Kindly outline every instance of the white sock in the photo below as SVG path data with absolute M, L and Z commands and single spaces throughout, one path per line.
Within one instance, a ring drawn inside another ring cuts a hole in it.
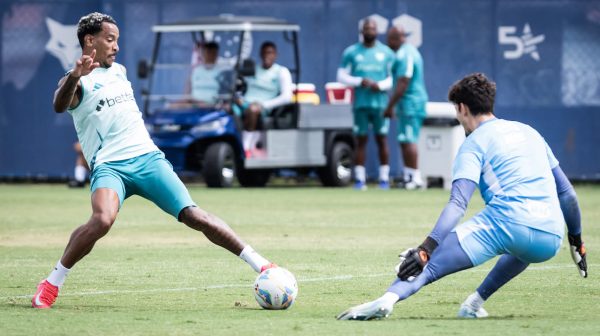
M 83 166 L 79 165 L 76 165 L 74 171 L 74 177 L 76 181 L 80 182 L 84 182 L 86 178 L 87 173 L 87 169 Z
M 70 269 L 65 268 L 61 263 L 59 259 L 54 269 L 50 274 L 47 279 L 47 281 L 51 284 L 55 286 L 60 287 L 64 284 L 66 277 L 70 271 Z
M 485 301 L 476 290 L 475 292 L 468 297 L 466 301 L 467 301 L 472 308 L 476 311 L 479 310 L 484 303 Z
M 404 182 L 410 182 L 410 180 L 412 176 L 411 172 L 414 170 L 405 166 L 404 167 L 402 170 L 402 175 L 404 179 Z
M 383 296 L 378 299 L 379 300 L 383 301 L 386 306 L 393 306 L 399 299 L 399 295 L 395 294 L 397 293 L 390 292 L 386 292 Z
M 269 264 L 269 261 L 264 258 L 259 254 L 248 244 L 242 251 L 239 256 L 242 259 L 247 263 L 258 273 L 260 272 L 262 267 Z
M 414 170 L 415 169 L 411 168 L 405 166 L 403 169 L 403 174 L 404 182 L 409 182 L 411 181 Z
M 249 150 L 252 148 L 251 145 L 251 136 L 252 132 L 248 131 L 244 131 L 242 132 L 243 144 L 244 150 Z
M 358 181 L 365 182 L 366 180 L 366 170 L 364 166 L 358 165 L 354 167 L 355 175 L 355 179 Z
M 257 143 L 259 142 L 260 138 L 260 131 L 253 131 L 251 137 L 251 148 L 253 149 L 257 147 Z
M 423 183 L 423 182 L 420 171 L 417 169 L 413 169 L 412 178 L 413 181 L 417 184 L 422 185 Z
M 379 181 L 385 181 L 385 182 L 389 181 L 389 173 L 390 169 L 389 165 L 381 165 L 379 168 Z

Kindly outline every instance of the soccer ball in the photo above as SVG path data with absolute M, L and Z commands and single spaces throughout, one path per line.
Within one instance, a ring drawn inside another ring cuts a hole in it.
M 262 308 L 273 310 L 280 310 L 289 308 L 295 300 L 298 294 L 298 287 L 297 282 L 293 274 L 286 269 L 281 267 L 273 267 L 265 270 L 259 274 L 254 283 L 254 291 L 255 299 Z

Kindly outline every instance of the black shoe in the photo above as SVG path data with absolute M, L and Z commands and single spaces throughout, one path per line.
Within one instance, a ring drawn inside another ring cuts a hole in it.
M 70 180 L 68 183 L 68 187 L 71 188 L 84 188 L 85 186 L 85 182 L 83 182 L 75 180 Z
M 421 190 L 426 188 L 424 184 L 419 184 L 415 182 L 411 179 L 410 181 L 401 181 L 396 184 L 396 187 L 400 189 L 413 190 Z

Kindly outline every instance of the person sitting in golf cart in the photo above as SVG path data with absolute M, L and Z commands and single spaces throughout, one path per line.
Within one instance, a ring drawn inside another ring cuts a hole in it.
M 244 127 L 243 138 L 244 149 L 249 156 L 256 149 L 256 145 L 260 137 L 260 133 L 256 129 L 259 118 L 276 107 L 288 104 L 292 102 L 292 80 L 290 72 L 286 67 L 275 63 L 277 56 L 277 49 L 275 44 L 270 41 L 265 41 L 261 46 L 260 50 L 261 64 L 255 66 L 255 75 L 250 77 L 244 77 L 247 84 L 247 90 L 243 97 L 238 99 L 237 103 L 239 110 L 235 111 L 239 114 L 241 110 Z
M 188 83 L 186 86 L 186 94 L 190 97 L 172 105 L 173 108 L 210 107 L 216 106 L 219 102 L 219 98 L 221 94 L 228 92 L 231 85 L 232 70 L 230 66 L 218 62 L 219 50 L 219 44 L 213 41 L 198 44 L 192 58 L 192 68 Z

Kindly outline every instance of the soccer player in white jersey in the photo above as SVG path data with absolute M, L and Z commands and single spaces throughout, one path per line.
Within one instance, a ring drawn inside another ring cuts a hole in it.
M 126 76 L 125 68 L 114 61 L 118 52 L 119 30 L 113 17 L 99 13 L 92 13 L 81 18 L 78 24 L 77 34 L 82 50 L 82 55 L 71 71 L 60 80 L 52 102 L 57 113 L 67 111 L 72 115 L 80 143 L 91 170 L 91 187 L 92 215 L 88 221 L 73 232 L 62 256 L 49 276 L 39 284 L 32 301 L 33 308 L 51 308 L 69 271 L 75 264 L 91 251 L 95 243 L 109 231 L 124 200 L 135 194 L 150 200 L 171 215 L 191 228 L 201 232 L 212 242 L 239 256 L 257 272 L 274 266 L 243 242 L 226 223 L 196 206 L 183 183 L 179 179 L 162 153 L 152 141 L 144 125 L 141 113 L 135 101 L 131 85 Z
M 551 258 L 558 252 L 564 233 L 564 222 L 567 224 L 571 255 L 581 275 L 587 277 L 586 253 L 581 237 L 581 217 L 576 195 L 571 184 L 565 176 L 552 152 L 540 134 L 528 125 L 495 117 L 492 110 L 497 86 L 480 72 L 466 76 L 451 87 L 448 98 L 455 106 L 457 117 L 468 136 L 456 156 L 453 169 L 453 181 L 450 199 L 432 231 L 420 246 L 403 252 L 397 270 L 398 278 L 379 299 L 349 309 L 337 317 L 342 320 L 366 320 L 388 317 L 397 301 L 404 300 L 426 285 L 452 273 L 479 265 L 500 254 L 499 260 L 475 293 L 471 294 L 459 309 L 458 317 L 479 318 L 488 316 L 482 305 L 495 291 L 526 269 L 529 264 L 542 262 Z M 465 223 L 457 226 L 477 185 L 486 204 L 484 209 Z

